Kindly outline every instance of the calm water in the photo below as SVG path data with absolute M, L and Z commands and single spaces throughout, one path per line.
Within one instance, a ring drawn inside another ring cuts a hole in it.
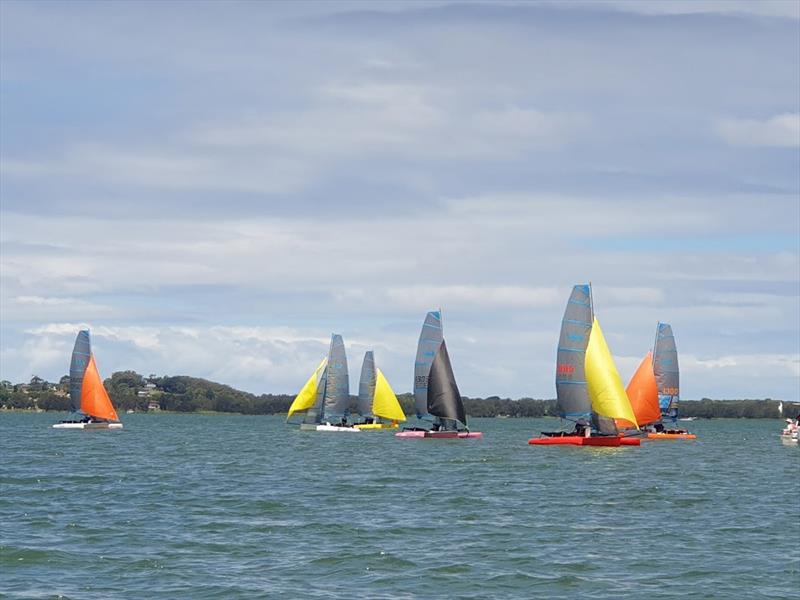
M 780 444 L 781 421 L 718 420 L 689 423 L 701 439 L 694 442 L 653 442 L 638 448 L 602 449 L 527 446 L 527 438 L 553 420 L 473 420 L 473 428 L 485 432 L 485 440 L 400 440 L 387 431 L 352 434 L 301 433 L 274 417 L 170 415 L 124 415 L 124 431 L 60 431 L 49 428 L 60 414 L 0 414 L 0 472 L 0 596 L 12 598 L 552 598 L 796 598 L 800 582 L 799 449 Z

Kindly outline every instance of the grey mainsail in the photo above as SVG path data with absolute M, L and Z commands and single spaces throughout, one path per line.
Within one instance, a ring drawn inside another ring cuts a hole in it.
M 574 285 L 566 306 L 562 322 L 557 354 L 556 382 L 557 400 L 556 410 L 560 416 L 570 418 L 589 417 L 591 412 L 591 402 L 587 390 L 585 372 L 585 356 L 593 319 L 590 284 Z
M 328 363 L 325 370 L 326 375 L 324 389 L 324 412 L 326 418 L 346 416 L 349 412 L 349 377 L 344 343 L 341 335 L 332 334 Z
M 466 426 L 466 415 L 463 402 L 455 380 L 445 342 L 443 339 L 437 353 L 431 365 L 427 385 L 427 410 L 430 414 L 443 419 L 456 420 Z
M 358 411 L 361 416 L 366 417 L 373 417 L 372 410 L 373 399 L 375 394 L 376 376 L 374 357 L 373 351 L 366 351 L 362 365 L 359 385 L 358 406 Z
M 439 311 L 429 311 L 426 316 L 420 335 L 415 363 L 414 383 L 415 409 L 418 418 L 422 418 L 428 415 L 428 382 L 432 364 L 443 341 L 441 316 Z
M 77 335 L 71 358 L 70 369 L 70 384 L 69 388 L 71 409 L 74 413 L 80 411 L 81 405 L 81 393 L 84 374 L 90 358 L 91 350 L 90 339 L 88 330 L 81 330 Z
M 679 370 L 677 350 L 673 333 L 670 325 L 665 323 L 658 323 L 653 356 L 653 366 L 659 397 L 659 404 L 663 416 L 677 417 L 677 408 L 679 400 Z

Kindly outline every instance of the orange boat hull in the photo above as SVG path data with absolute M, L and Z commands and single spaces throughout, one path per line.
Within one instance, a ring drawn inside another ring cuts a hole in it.
M 689 433 L 673 434 L 667 433 L 649 432 L 646 439 L 653 440 L 665 440 L 688 439 L 696 439 L 696 435 Z

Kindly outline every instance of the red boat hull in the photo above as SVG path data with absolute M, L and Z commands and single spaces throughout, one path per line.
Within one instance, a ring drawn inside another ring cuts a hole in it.
M 640 445 L 640 440 L 637 438 L 623 438 L 612 436 L 598 436 L 588 437 L 576 436 L 554 436 L 550 437 L 541 437 L 529 439 L 528 443 L 532 445 L 570 445 L 583 446 L 606 447 L 618 447 L 622 445 Z

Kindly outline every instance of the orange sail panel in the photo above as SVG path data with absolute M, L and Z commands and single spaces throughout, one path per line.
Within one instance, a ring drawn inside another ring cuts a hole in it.
M 81 409 L 84 413 L 93 417 L 114 421 L 119 421 L 118 416 L 104 387 L 95 363 L 93 354 L 89 360 L 84 376 L 81 392 Z
M 639 426 L 658 421 L 661 417 L 657 385 L 653 368 L 652 352 L 648 352 L 631 379 L 626 389 L 627 394 L 637 420 L 636 424 L 621 419 L 616 421 L 619 427 L 628 427 Z

